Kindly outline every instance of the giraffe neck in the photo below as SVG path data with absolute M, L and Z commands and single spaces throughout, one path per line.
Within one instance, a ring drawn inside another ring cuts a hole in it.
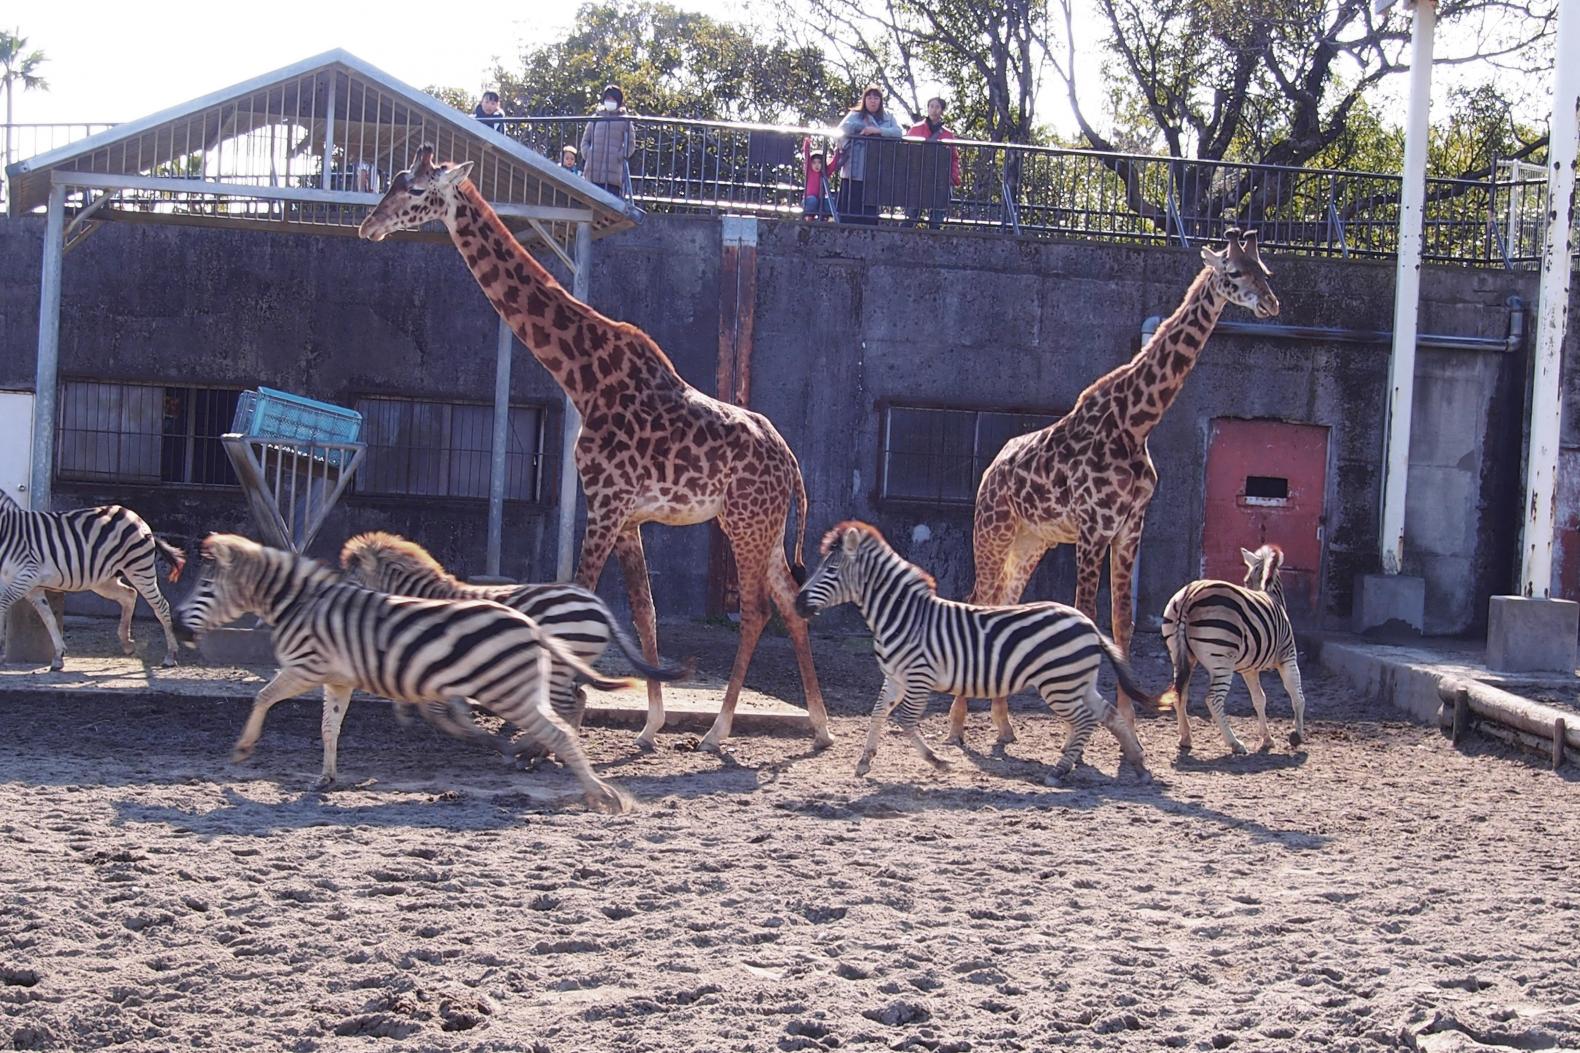
M 612 321 L 575 298 L 522 246 L 469 180 L 463 180 L 445 223 L 451 237 L 486 297 L 525 347 L 545 367 L 585 417 L 602 387 L 624 376 L 642 388 L 682 383 L 669 360 L 649 339 L 629 340 L 633 327 Z
M 1228 300 L 1212 267 L 1204 267 L 1191 286 L 1180 306 L 1161 323 L 1148 342 L 1128 365 L 1119 370 L 1112 388 L 1113 400 L 1121 423 L 1139 438 L 1144 439 L 1168 410 L 1195 364 Z

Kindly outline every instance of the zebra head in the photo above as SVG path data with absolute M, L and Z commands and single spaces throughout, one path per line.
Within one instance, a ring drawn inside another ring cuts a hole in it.
M 1264 592 L 1275 592 L 1279 584 L 1279 573 L 1284 561 L 1282 550 L 1277 545 L 1265 544 L 1253 552 L 1242 547 L 1241 552 L 1247 571 L 1244 581 L 1245 587 Z
M 342 548 L 340 555 L 341 568 L 347 579 L 363 587 L 383 592 L 405 595 L 415 594 L 411 586 L 431 580 L 453 582 L 453 578 L 437 560 L 423 547 L 399 535 L 383 532 L 368 532 L 349 539 Z
M 358 227 L 359 237 L 377 242 L 396 231 L 417 229 L 430 221 L 446 219 L 451 214 L 460 184 L 472 168 L 472 162 L 434 164 L 435 147 L 425 144 L 419 150 L 410 168 L 397 174 L 381 201 Z
M 823 609 L 858 600 L 870 566 L 869 552 L 879 546 L 887 547 L 873 526 L 854 521 L 847 521 L 836 526 L 823 538 L 821 549 L 824 559 L 797 594 L 795 606 L 798 614 L 810 619 Z
M 1269 283 L 1272 273 L 1260 260 L 1256 231 L 1248 231 L 1243 234 L 1237 229 L 1227 230 L 1227 245 L 1221 253 L 1204 246 L 1201 251 L 1202 260 L 1213 269 L 1218 288 L 1227 300 L 1251 311 L 1257 318 L 1268 318 L 1280 314 L 1280 304 Z
M 251 582 L 261 555 L 261 545 L 236 535 L 212 534 L 201 545 L 202 561 L 200 580 L 176 611 L 175 625 L 178 638 L 193 647 L 197 638 L 214 629 L 226 625 L 253 610 Z

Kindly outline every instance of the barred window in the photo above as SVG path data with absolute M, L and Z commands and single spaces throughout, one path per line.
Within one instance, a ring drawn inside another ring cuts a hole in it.
M 56 458 L 56 477 L 63 480 L 152 484 L 164 483 L 234 486 L 238 483 L 219 437 L 230 430 L 240 392 L 233 389 L 138 384 L 88 380 L 66 380 L 61 383 Z
M 366 458 L 354 484 L 360 493 L 485 498 L 489 492 L 493 421 L 493 406 L 480 403 L 442 402 L 390 397 L 369 397 L 358 400 L 355 408 L 364 415 L 363 440 L 367 446 Z M 506 499 L 521 501 L 538 501 L 541 487 L 541 452 L 545 412 L 542 405 L 517 405 L 509 410 L 509 444 L 506 463 Z
M 883 499 L 941 504 L 972 504 L 983 473 L 1008 439 L 1046 426 L 1058 418 L 1051 415 L 1026 413 L 889 405 L 884 413 L 881 495 Z

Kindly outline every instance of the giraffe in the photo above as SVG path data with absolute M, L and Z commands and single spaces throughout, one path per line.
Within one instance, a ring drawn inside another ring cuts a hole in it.
M 1075 607 L 1094 620 L 1104 552 L 1109 560 L 1112 635 L 1115 642 L 1127 656 L 1133 629 L 1133 574 L 1147 507 L 1158 479 L 1147 445 L 1148 436 L 1177 396 L 1227 303 L 1248 307 L 1259 319 L 1278 315 L 1280 303 L 1267 282 L 1272 273 L 1260 262 L 1255 233 L 1230 229 L 1225 251 L 1200 250 L 1204 265 L 1179 306 L 1132 359 L 1088 385 L 1065 416 L 1045 429 L 1009 440 L 983 475 L 975 502 L 973 532 L 976 580 L 969 602 L 987 605 L 1017 603 L 1034 569 L 1048 549 L 1072 542 L 1076 547 L 1077 583 Z M 1000 746 L 1015 741 L 1005 697 L 992 699 L 992 716 Z M 950 709 L 947 742 L 962 745 L 967 699 L 956 695 Z M 1134 724 L 1132 702 L 1121 689 L 1118 696 L 1120 712 Z
M 393 232 L 440 220 L 488 299 L 520 340 L 561 386 L 584 420 L 574 455 L 587 500 L 587 523 L 574 582 L 593 590 L 612 552 L 619 559 L 644 656 L 657 662 L 656 617 L 640 532 L 641 524 L 690 525 L 717 519 L 732 548 L 739 580 L 740 637 L 722 708 L 700 746 L 715 753 L 728 736 L 747 667 L 769 616 L 769 602 L 780 611 L 795 650 L 817 748 L 831 744 L 827 716 L 812 659 L 806 623 L 793 609 L 798 583 L 784 555 L 787 520 L 792 497 L 800 520 L 794 551 L 800 575 L 808 502 L 796 457 L 766 416 L 709 397 L 685 382 L 656 342 L 637 326 L 612 320 L 571 296 L 519 243 L 467 177 L 471 162 L 434 164 L 434 147 L 424 146 L 358 228 L 360 236 L 377 242 Z M 648 719 L 636 742 L 651 750 L 664 720 L 661 689 L 650 684 Z

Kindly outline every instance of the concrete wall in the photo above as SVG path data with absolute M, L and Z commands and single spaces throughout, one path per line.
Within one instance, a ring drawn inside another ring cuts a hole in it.
M 881 409 L 885 401 L 1063 413 L 1089 381 L 1135 353 L 1143 319 L 1172 311 L 1201 264 L 1193 251 L 764 222 L 760 225 L 751 404 L 773 420 L 801 459 L 811 500 L 809 550 L 826 527 L 850 515 L 875 520 L 904 552 L 936 573 L 946 594 L 962 595 L 971 587 L 970 510 L 881 503 L 877 495 Z M 343 403 L 373 393 L 487 400 L 492 392 L 495 319 L 451 246 L 108 224 L 66 258 L 61 367 L 66 375 L 248 386 L 264 383 Z M 1338 623 L 1348 612 L 1353 575 L 1375 568 L 1387 347 L 1217 335 L 1150 444 L 1161 478 L 1143 542 L 1139 609 L 1155 617 L 1173 589 L 1198 573 L 1207 428 L 1214 416 L 1267 417 L 1320 424 L 1332 429 L 1322 619 Z M 1420 356 L 1407 547 L 1411 570 L 1427 577 L 1430 630 L 1454 633 L 1485 619 L 1485 595 L 1507 589 L 1516 509 L 1523 361 L 1498 354 L 1426 351 Z M 719 343 L 720 224 L 718 219 L 652 216 L 637 230 L 597 244 L 591 297 L 603 312 L 647 328 L 695 386 L 712 394 Z M 1286 323 L 1386 330 L 1391 322 L 1392 264 L 1269 256 Z M 352 496 L 323 532 L 325 553 L 352 531 L 380 526 L 411 534 L 464 572 L 481 570 L 485 507 L 476 501 L 442 507 Z M 41 221 L 0 222 L 0 388 L 32 386 Z M 1534 296 L 1532 276 L 1430 267 L 1423 281 L 1422 331 L 1502 337 L 1509 295 Z M 59 485 L 59 504 L 123 498 L 176 535 L 244 525 L 240 499 L 231 493 L 167 488 L 137 493 Z M 710 528 L 648 528 L 645 539 L 659 607 L 670 615 L 703 611 Z M 541 578 L 553 573 L 553 509 L 511 506 L 505 560 L 507 572 Z M 1067 599 L 1073 594 L 1073 555 L 1065 548 L 1047 559 L 1027 595 Z M 527 355 L 517 354 L 513 395 L 557 404 L 555 389 Z M 544 493 L 556 494 L 558 417 L 550 418 Z M 619 571 L 605 575 L 604 592 L 619 593 Z

